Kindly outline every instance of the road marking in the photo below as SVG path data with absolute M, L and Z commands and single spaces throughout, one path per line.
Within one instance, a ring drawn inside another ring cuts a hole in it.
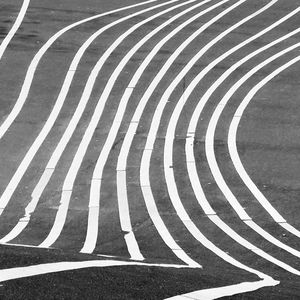
M 279 284 L 279 282 L 269 278 L 267 278 L 260 281 L 254 282 L 245 282 L 238 284 L 221 287 L 216 288 L 212 288 L 196 291 L 189 293 L 168 298 L 164 300 L 186 300 L 190 299 L 199 300 L 208 300 L 217 299 L 222 297 L 231 296 L 248 292 L 254 291 L 264 287 L 271 286 L 275 286 Z
M 6 269 L 0 270 L 0 282 L 3 282 L 11 280 L 25 278 L 34 276 L 54 273 L 75 270 L 98 267 L 101 268 L 105 267 L 124 266 L 130 266 L 153 267 L 163 268 L 186 269 L 191 269 L 192 267 L 184 265 L 166 264 L 157 264 L 137 262 L 112 260 L 95 260 L 67 262 L 60 262 L 40 264 L 23 267 L 17 267 Z
M 22 6 L 16 19 L 12 27 L 1 43 L 0 46 L 0 61 L 6 49 L 9 44 L 17 31 L 22 23 L 25 16 L 30 3 L 30 0 L 24 0 Z

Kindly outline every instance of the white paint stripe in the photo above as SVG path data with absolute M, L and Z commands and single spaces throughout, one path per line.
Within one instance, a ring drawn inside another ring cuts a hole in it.
M 84 134 L 63 184 L 63 190 L 72 190 L 76 176 L 93 135 L 95 131 L 112 88 L 119 74 L 135 51 L 143 44 L 141 42 L 131 50 L 119 64 L 111 76 L 98 102 L 90 122 Z M 95 81 L 98 74 L 103 64 L 110 55 L 124 39 L 137 29 L 156 17 L 166 13 L 163 11 L 136 24 L 124 33 L 107 49 L 105 53 L 97 63 L 92 72 L 88 80 L 85 90 L 88 95 L 83 94 L 82 98 L 85 103 L 81 104 L 85 106 Z M 101 152 L 104 157 L 103 159 L 102 155 L 97 164 L 97 170 L 104 167 L 103 163 L 107 158 L 109 151 L 114 140 L 113 135 L 117 130 L 120 125 L 119 122 L 114 122 L 106 142 Z M 67 144 L 67 142 L 71 136 L 71 133 L 75 128 L 83 112 L 84 107 L 78 107 L 69 125 L 67 131 L 70 127 L 70 133 L 66 131 L 57 148 L 59 152 L 63 151 L 60 145 Z M 56 219 L 55 223 L 48 236 L 41 245 L 44 247 L 51 246 L 59 236 L 63 226 L 63 221 Z M 131 15 L 131 17 L 153 10 L 180 0 L 171 0 L 171 1 L 160 4 L 143 10 Z M 119 121 L 119 115 L 122 115 L 122 111 L 125 110 L 127 98 L 123 98 L 118 109 L 116 120 Z M 59 210 L 65 210 L 63 214 L 66 217 L 71 195 L 71 193 L 69 198 L 65 197 L 64 200 L 64 205 L 59 207 Z M 89 239 L 89 250 L 91 247 L 91 242 L 95 244 L 96 240 L 91 237 L 88 230 L 87 235 Z M 101 178 L 103 173 L 95 171 L 92 178 Z M 88 222 L 88 224 L 94 223 L 97 221 L 93 219 Z M 126 91 L 131 94 L 132 88 L 130 88 Z M 54 153 L 52 157 L 56 159 L 56 153 Z M 56 226 L 57 221 L 62 226 Z M 169 12 L 172 8 L 165 10 Z M 86 245 L 83 250 L 87 250 Z M 52 162 L 48 163 L 52 166 Z M 76 114 L 78 108 L 78 115 Z
M 58 38 L 68 31 L 80 25 L 107 15 L 125 10 L 158 1 L 156 0 L 148 0 L 148 1 L 132 5 L 104 13 L 91 17 L 85 19 L 72 24 L 64 28 L 51 37 L 42 47 L 34 57 L 30 64 L 28 69 L 18 98 L 12 110 L 4 122 L 0 125 L 0 140 L 9 128 L 21 110 L 27 98 L 32 82 L 36 69 L 42 57 Z
M 8 203 L 32 160 L 52 128 L 59 113 L 63 105 L 73 78 L 75 72 L 68 72 L 58 97 L 50 115 L 47 120 L 43 128 L 23 159 L 21 163 L 0 198 L 0 208 L 4 209 Z M 22 109 L 21 108 L 27 97 L 29 90 L 38 62 L 57 38 L 67 31 L 85 22 L 95 19 L 95 17 L 89 18 L 69 26 L 59 32 L 55 35 L 45 44 L 34 58 L 30 65 L 18 100 L 15 107 L 19 107 L 18 112 Z M 113 25 L 108 25 L 97 32 L 89 39 L 83 45 L 76 54 L 70 66 L 70 69 L 76 69 L 82 56 L 88 47 L 96 37 L 104 31 Z M 6 121 L 0 126 L 0 139 L 8 128 L 5 124 Z M 43 187 L 38 184 L 34 192 L 40 194 L 42 191 Z M 56 167 L 52 162 L 47 165 L 46 169 L 50 169 Z M 10 116 L 14 115 L 16 116 L 14 108 L 8 118 L 15 118 Z M 109 13 L 103 14 L 97 17 L 108 15 Z M 119 19 L 112 24 L 115 24 L 119 23 Z M 115 10 L 110 13 L 115 12 L 120 10 Z M 6 128 L 2 130 L 2 125 Z M 126 20 L 129 16 L 125 18 Z
M 140 251 L 138 244 L 134 235 L 133 231 L 131 231 L 124 235 L 124 237 L 126 242 L 129 246 L 127 247 L 130 255 L 131 259 L 135 260 L 140 261 L 144 260 L 144 258 Z
M 226 104 L 241 85 L 258 71 L 278 58 L 291 51 L 292 51 L 300 46 L 300 42 L 283 50 L 267 59 L 252 69 L 232 86 L 225 95 L 220 102 L 223 105 L 218 105 L 213 114 L 208 125 L 206 136 L 206 152 L 208 163 L 210 167 L 212 173 L 218 185 L 225 196 L 227 200 L 237 213 L 242 220 L 251 219 L 251 217 L 247 214 L 242 206 L 229 188 L 227 184 L 222 175 L 217 162 L 214 151 L 214 136 L 217 124 L 220 116 Z M 256 224 L 251 222 L 250 223 L 244 222 L 259 234 L 270 242 L 279 247 L 300 258 L 300 252 L 274 238 L 271 238 L 269 234 Z M 274 212 L 270 212 L 268 207 L 264 207 L 270 214 L 274 214 Z M 285 222 L 285 220 L 278 214 L 282 218 L 278 220 Z
M 122 266 L 138 266 L 151 267 L 166 268 L 183 269 L 187 269 L 192 268 L 185 265 L 161 264 L 156 264 L 136 262 L 129 261 L 107 260 L 89 260 L 87 261 L 61 262 L 41 264 L 23 267 L 18 267 L 0 270 L 0 282 L 40 275 L 48 274 L 67 271 L 98 267 L 101 268 L 105 267 Z
M 3 40 L 0 45 L 0 61 L 7 47 L 12 39 L 19 28 L 25 16 L 30 3 L 30 0 L 24 0 L 22 6 L 16 19 L 12 27 L 6 36 Z
M 119 209 L 120 213 L 119 212 L 120 217 L 120 221 L 122 230 L 127 231 L 131 231 L 132 229 L 131 220 L 130 222 L 129 206 L 127 196 L 126 176 L 126 172 L 124 171 L 117 171 L 117 182 L 118 184 L 117 189 L 117 193 Z M 122 187 L 122 189 L 119 188 Z
M 103 170 L 114 142 L 122 120 L 124 115 L 125 109 L 133 90 L 133 88 L 136 84 L 143 71 L 157 52 L 160 47 L 155 47 L 155 51 L 151 51 L 151 55 L 148 55 L 147 57 L 140 66 L 131 80 L 120 101 L 120 103 L 110 131 L 107 139 L 97 161 L 97 163 L 93 173 L 93 178 L 102 177 Z M 147 41 L 158 32 L 178 18 L 188 12 L 212 0 L 207 0 L 191 7 L 169 19 L 147 35 L 134 46 L 123 59 L 114 72 L 109 80 L 104 92 L 108 96 L 118 75 L 135 52 Z M 120 174 L 118 174 L 117 179 L 118 202 L 119 206 L 119 212 L 122 231 L 132 231 L 132 227 L 130 219 L 128 204 L 126 184 L 126 174 L 122 174 L 125 180 L 121 180 Z M 89 226 L 84 246 L 81 252 L 90 253 L 92 252 L 96 244 L 97 236 L 92 236 L 89 232 Z M 193 0 L 175 6 L 165 11 L 151 17 L 151 19 L 166 12 L 195 1 Z M 122 162 L 122 168 L 120 165 L 120 160 L 118 160 L 117 171 L 125 171 L 125 158 Z M 136 241 L 132 245 L 128 244 L 128 249 L 131 248 L 133 249 L 128 251 L 132 253 L 138 249 Z M 99 221 L 96 218 L 89 223 L 91 228 L 99 226 Z M 136 253 L 136 257 L 142 257 L 142 253 Z M 108 98 L 102 98 L 101 102 L 105 103 Z M 133 122 L 133 127 L 136 128 L 137 124 Z M 97 201 L 97 199 L 93 199 L 92 201 Z M 128 238 L 127 241 L 131 241 Z
M 203 300 L 208 300 L 217 299 L 222 297 L 231 296 L 243 293 L 254 291 L 267 286 L 274 286 L 279 284 L 279 282 L 274 280 L 269 280 L 265 279 L 260 281 L 254 282 L 245 282 L 238 284 L 215 288 L 211 288 L 197 291 L 177 296 L 166 298 L 166 300 L 186 300 L 190 299 Z

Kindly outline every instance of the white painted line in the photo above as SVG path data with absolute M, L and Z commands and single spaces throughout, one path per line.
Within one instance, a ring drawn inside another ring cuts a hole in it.
M 70 199 L 71 197 L 72 191 L 67 191 L 63 190 L 60 202 L 53 227 L 46 239 L 39 245 L 39 247 L 46 248 L 52 246 L 54 240 L 55 242 L 57 238 L 58 238 L 64 226 L 67 213 Z
M 137 262 L 129 261 L 107 260 L 89 260 L 87 261 L 61 262 L 49 263 L 34 265 L 23 267 L 18 267 L 0 270 L 0 282 L 2 282 L 17 279 L 25 278 L 33 276 L 48 274 L 67 271 L 74 270 L 99 267 L 100 268 L 106 267 L 121 266 L 132 266 L 151 267 L 166 268 L 183 269 L 187 269 L 192 268 L 186 265 L 164 264 L 156 264 Z
M 263 237 L 267 240 L 272 242 L 276 246 L 281 248 L 297 257 L 300 257 L 300 253 L 299 251 L 292 248 L 279 241 L 270 234 L 264 230 L 254 222 L 252 220 L 248 220 L 243 222 L 245 223 L 255 231 L 257 232 Z
M 28 7 L 30 3 L 30 0 L 24 0 L 22 6 L 16 19 L 12 27 L 6 36 L 3 40 L 0 45 L 0 61 L 7 47 L 11 41 L 15 34 L 19 28 L 26 14 Z
M 129 207 L 127 196 L 126 174 L 126 172 L 124 171 L 118 171 L 117 174 L 117 194 L 118 200 L 119 212 L 121 227 L 123 231 L 128 231 L 128 232 L 132 231 L 132 227 L 130 218 Z
M 117 169 L 126 170 L 127 164 L 127 157 L 131 146 L 132 138 L 135 136 L 137 128 L 138 128 L 138 123 L 136 122 L 131 122 L 128 128 L 121 148 L 120 153 L 118 157 L 117 165 Z
M 88 216 L 88 227 L 91 229 L 87 232 L 86 239 L 87 239 L 91 242 L 87 243 L 86 242 L 80 252 L 83 253 L 91 253 L 95 249 L 97 241 L 94 239 L 89 237 L 98 236 L 98 226 L 93 226 L 94 222 L 94 220 L 98 220 L 99 218 L 99 207 L 97 206 L 92 206 L 94 207 L 89 207 Z
M 166 300 L 186 300 L 190 299 L 199 300 L 208 300 L 217 299 L 223 297 L 233 296 L 235 295 L 254 291 L 259 289 L 265 287 L 275 286 L 279 284 L 279 281 L 267 278 L 269 279 L 264 279 L 260 281 L 252 282 L 245 282 L 238 284 L 221 287 L 216 288 L 212 288 L 196 291 L 189 293 L 177 296 L 166 298 Z

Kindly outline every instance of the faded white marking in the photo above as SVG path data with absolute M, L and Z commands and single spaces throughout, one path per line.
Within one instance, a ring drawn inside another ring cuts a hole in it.
M 61 262 L 40 264 L 23 267 L 18 267 L 0 270 L 0 282 L 40 275 L 48 274 L 67 271 L 98 267 L 103 268 L 103 267 L 124 266 L 137 266 L 154 267 L 165 268 L 184 269 L 188 269 L 193 268 L 185 265 L 165 264 L 156 264 L 126 261 L 110 260 L 89 260 L 87 261 Z
M 243 293 L 254 291 L 264 287 L 271 286 L 275 286 L 279 284 L 279 281 L 276 281 L 270 278 L 267 278 L 260 281 L 254 282 L 245 282 L 238 284 L 221 287 L 205 289 L 188 293 L 182 295 L 166 298 L 166 300 L 186 300 L 190 299 L 199 300 L 208 300 L 217 299 L 222 297 L 231 296 Z

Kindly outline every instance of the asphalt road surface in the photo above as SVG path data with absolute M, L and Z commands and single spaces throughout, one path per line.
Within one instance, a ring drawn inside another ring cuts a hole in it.
M 144 2 L 136 0 L 0 0 L 0 299 L 290 299 L 300 299 L 300 170 L 300 8 L 298 0 L 153 0 Z

